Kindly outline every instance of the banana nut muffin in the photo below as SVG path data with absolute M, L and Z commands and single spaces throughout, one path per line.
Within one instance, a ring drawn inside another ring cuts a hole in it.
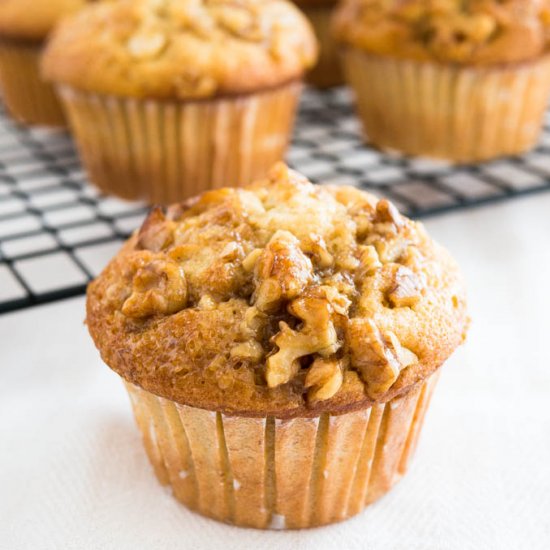
M 334 34 L 343 47 L 348 77 L 355 89 L 366 132 L 380 146 L 398 149 L 410 154 L 425 154 L 465 162 L 518 153 L 530 148 L 537 140 L 550 89 L 550 64 L 547 53 L 550 41 L 550 2 L 546 0 L 343 0 L 334 18 Z M 393 110 L 396 95 L 400 97 L 401 112 Z M 389 120 L 378 120 L 374 110 L 378 111 Z M 368 89 L 367 80 L 374 80 L 372 90 Z
M 347 518 L 387 491 L 406 470 L 439 368 L 464 338 L 467 322 L 464 289 L 458 268 L 447 252 L 428 237 L 421 225 L 401 216 L 390 202 L 349 187 L 318 187 L 280 163 L 272 169 L 269 179 L 241 189 L 227 188 L 212 191 L 163 211 L 157 207 L 87 291 L 87 327 L 106 364 L 125 379 L 152 463 L 161 482 L 171 484 L 177 498 L 192 508 L 217 519 L 257 527 L 276 527 L 284 516 L 285 527 L 309 527 Z M 308 495 L 317 494 L 317 500 L 308 508 Z
M 51 87 L 44 82 L 39 72 L 39 58 L 46 38 L 61 18 L 69 15 L 80 9 L 88 2 L 84 0 L 0 0 L 0 77 L 3 99 L 12 115 L 21 122 L 57 126 L 61 126 L 65 123 L 61 107 Z
M 317 46 L 311 27 L 301 12 L 285 0 L 121 0 L 113 3 L 93 5 L 61 24 L 49 44 L 43 63 L 44 73 L 60 89 L 85 164 L 93 181 L 102 188 L 128 198 L 147 198 L 152 202 L 171 203 L 226 181 L 248 183 L 260 176 L 275 162 L 282 159 L 287 145 L 303 73 L 315 63 Z

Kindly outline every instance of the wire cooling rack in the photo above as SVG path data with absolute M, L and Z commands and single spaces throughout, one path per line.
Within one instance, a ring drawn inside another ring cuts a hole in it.
M 63 132 L 25 129 L 13 124 L 0 108 L 0 313 L 82 294 L 89 280 L 98 274 L 126 237 L 140 224 L 146 212 L 145 204 L 127 202 L 103 195 L 87 183 L 71 139 Z M 444 163 L 389 155 L 365 146 L 361 141 L 359 123 L 353 113 L 350 98 L 346 88 L 322 92 L 307 89 L 303 97 L 288 160 L 291 165 L 314 181 L 342 185 L 354 185 L 389 197 L 408 215 L 419 217 L 550 189 L 550 115 L 538 147 L 529 154 L 474 166 L 454 167 Z

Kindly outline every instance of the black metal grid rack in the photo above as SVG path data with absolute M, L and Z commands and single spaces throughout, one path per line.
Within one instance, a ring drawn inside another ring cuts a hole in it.
M 81 294 L 89 280 L 98 273 L 128 235 L 139 225 L 146 212 L 145 204 L 127 202 L 103 195 L 87 183 L 71 139 L 63 132 L 24 129 L 16 125 L 0 110 L 0 313 Z M 358 119 L 354 116 L 348 90 L 336 89 L 326 92 L 307 90 L 303 97 L 288 160 L 291 165 L 314 181 L 343 185 L 355 185 L 389 197 L 408 215 L 419 217 L 550 189 L 550 127 L 546 126 L 538 147 L 526 155 L 473 166 L 454 167 L 444 163 L 389 155 L 365 146 L 361 140 Z

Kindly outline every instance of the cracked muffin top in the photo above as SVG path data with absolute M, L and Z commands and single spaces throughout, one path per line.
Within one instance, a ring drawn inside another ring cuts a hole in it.
M 316 186 L 282 164 L 274 166 L 268 179 L 244 188 L 227 188 L 210 191 L 166 211 L 156 208 L 97 279 L 89 286 L 87 300 L 87 324 L 105 362 L 125 379 L 163 397 L 195 407 L 254 416 L 272 414 L 282 418 L 317 414 L 321 411 L 344 412 L 393 398 L 437 369 L 464 339 L 467 323 L 464 289 L 459 272 L 450 255 L 428 237 L 421 225 L 402 216 L 390 202 L 349 187 Z
M 334 27 L 338 40 L 371 53 L 421 60 L 434 60 L 453 63 L 478 65 L 511 63 L 527 61 L 546 53 L 550 39 L 550 1 L 546 0 L 343 0 L 334 18 Z
M 94 0 L 0 0 L 0 35 L 15 38 L 34 41 L 39 41 L 45 38 L 61 18 L 72 14 Z
M 142 98 L 177 99 L 205 98 L 217 95 L 246 93 L 280 85 L 299 78 L 316 60 L 317 44 L 309 22 L 293 4 L 284 0 L 120 0 L 116 2 L 90 6 L 61 24 L 53 35 L 44 58 L 43 71 L 49 80 L 92 92 Z

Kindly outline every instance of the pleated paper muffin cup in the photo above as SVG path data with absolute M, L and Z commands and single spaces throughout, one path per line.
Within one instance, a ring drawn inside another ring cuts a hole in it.
M 144 445 L 157 477 L 162 484 L 171 486 L 175 498 L 192 510 L 220 521 L 248 527 L 279 529 L 294 529 L 318 526 L 344 520 L 362 511 L 364 507 L 386 493 L 405 474 L 416 446 L 427 407 L 439 373 L 432 376 L 412 387 L 403 395 L 363 410 L 337 415 L 326 413 L 310 418 L 279 419 L 271 416 L 260 418 L 229 415 L 178 404 L 126 382 L 137 423 L 143 437 Z
M 545 56 L 533 61 L 515 65 L 488 67 L 460 67 L 435 63 L 396 59 L 368 54 L 352 48 L 343 50 L 343 61 L 346 77 L 355 92 L 357 107 L 368 141 L 382 149 L 396 150 L 406 154 L 440 158 L 459 163 L 466 163 L 523 153 L 537 144 L 550 94 L 550 56 Z
M 344 77 L 342 71 L 339 52 L 336 42 L 333 37 L 331 30 L 331 18 L 333 10 L 333 5 L 326 5 L 300 6 L 300 8 L 309 19 L 313 27 L 320 46 L 319 57 L 318 61 L 314 68 L 310 70 L 307 76 L 308 83 L 321 88 L 325 88 L 344 84 Z
M 274 163 L 284 158 L 292 129 L 297 105 L 302 86 L 300 82 L 291 82 L 276 88 L 247 95 L 220 97 L 206 100 L 186 101 L 164 101 L 149 99 L 126 98 L 90 93 L 64 86 L 59 89 L 83 163 L 92 182 L 105 192 L 114 194 L 127 199 L 144 199 L 151 203 L 166 204 L 177 202 L 206 190 L 227 185 L 243 185 L 263 176 Z
M 0 82 L 3 100 L 9 112 L 15 119 L 24 124 L 62 127 L 66 125 L 62 108 L 52 86 L 44 81 L 41 76 L 39 62 L 43 47 L 42 43 L 30 43 L 2 38 L 0 42 Z

